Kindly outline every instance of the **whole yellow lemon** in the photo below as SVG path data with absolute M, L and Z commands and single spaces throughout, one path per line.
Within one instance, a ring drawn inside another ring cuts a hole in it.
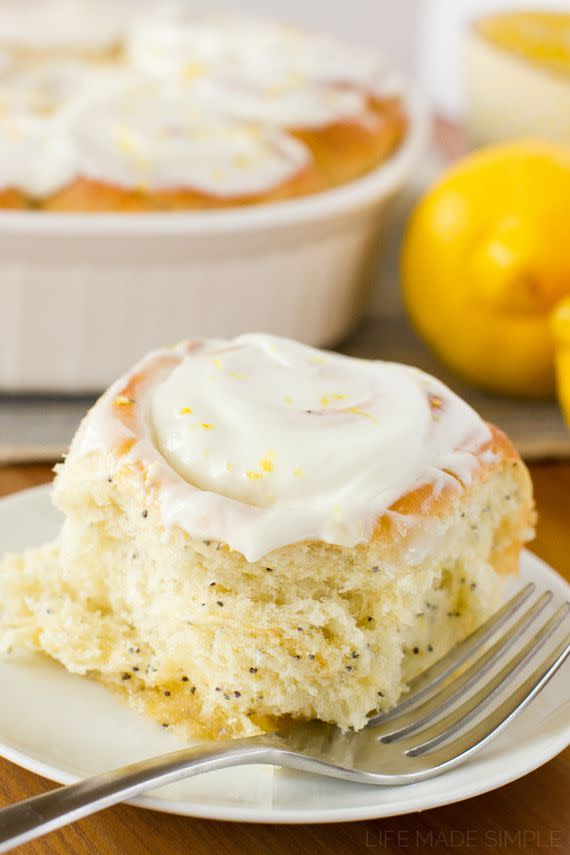
M 421 200 L 407 227 L 402 254 L 402 280 L 407 307 L 415 328 L 441 359 L 469 382 L 495 392 L 534 397 L 554 394 L 554 345 L 550 318 L 555 305 L 570 292 L 570 147 L 538 141 L 521 141 L 488 148 L 471 155 L 450 169 Z
M 567 423 L 570 428 L 570 297 L 567 297 L 557 305 L 552 317 L 552 329 L 555 345 L 555 357 L 558 399 Z

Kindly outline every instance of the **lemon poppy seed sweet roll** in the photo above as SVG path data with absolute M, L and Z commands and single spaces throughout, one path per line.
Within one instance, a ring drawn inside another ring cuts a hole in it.
M 131 66 L 158 80 L 175 82 L 188 96 L 213 102 L 225 113 L 242 119 L 281 127 L 308 146 L 328 187 L 354 179 L 382 163 L 398 146 L 405 134 L 407 121 L 396 78 L 387 73 L 383 60 L 377 53 L 327 36 L 304 31 L 281 23 L 230 14 L 209 14 L 197 16 L 181 5 L 156 10 L 142 17 L 131 28 L 126 47 Z
M 42 123 L 42 136 L 67 153 L 67 174 L 53 167 L 49 156 L 42 171 L 45 187 L 27 179 L 41 159 L 24 146 L 6 152 L 4 168 L 18 183 L 1 186 L 0 206 L 29 205 L 49 212 L 134 212 L 229 208 L 299 197 L 336 187 L 378 167 L 399 147 L 408 126 L 402 95 L 374 53 L 283 25 L 236 16 L 190 14 L 186 4 L 144 4 L 135 17 L 131 1 L 118 11 L 108 0 L 97 3 L 86 0 L 22 0 L 21 19 L 12 0 L 0 8 L 0 100 L 15 140 L 19 137 L 13 115 L 21 116 L 23 104 L 36 124 Z
M 105 94 L 119 93 L 134 85 L 130 74 L 111 67 L 77 59 L 53 59 L 37 64 L 23 64 L 11 67 L 0 78 L 0 188 L 4 207 L 12 207 L 8 200 L 19 200 L 18 207 L 37 207 L 47 198 L 72 184 L 77 179 L 78 159 L 72 136 L 71 129 L 78 116 L 91 101 Z
M 317 718 L 348 728 L 362 728 L 371 712 L 393 706 L 411 678 L 483 621 L 500 603 L 506 574 L 516 572 L 520 546 L 532 535 L 533 509 L 529 475 L 508 440 L 435 378 L 407 366 L 345 357 L 270 336 L 248 334 L 231 341 L 192 341 L 150 354 L 105 393 L 83 421 L 64 464 L 58 467 L 54 496 L 66 519 L 57 541 L 21 556 L 9 556 L 0 567 L 0 644 L 41 649 L 76 673 L 88 675 L 123 692 L 131 705 L 187 737 L 250 734 L 278 726 L 282 717 Z
M 27 208 L 34 204 L 35 200 L 50 194 L 63 185 L 74 178 L 74 164 L 65 140 L 60 137 L 52 122 L 29 115 L 0 116 L 0 207 L 9 208 Z
M 297 195 L 323 188 L 310 152 L 303 144 L 276 128 L 235 120 L 178 95 L 165 96 L 152 84 L 130 88 L 112 98 L 92 103 L 78 116 L 71 135 L 77 154 L 77 178 L 46 201 L 45 207 L 51 210 L 72 211 L 133 211 L 228 207 Z

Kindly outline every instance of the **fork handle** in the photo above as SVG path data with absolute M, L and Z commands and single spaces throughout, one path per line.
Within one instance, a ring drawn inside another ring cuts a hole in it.
M 275 762 L 276 752 L 272 750 L 271 739 L 266 737 L 250 737 L 194 746 L 139 762 L 91 777 L 0 809 L 0 853 L 4 853 L 19 845 L 120 802 L 135 797 L 145 791 L 188 777 L 214 770 L 244 764 Z

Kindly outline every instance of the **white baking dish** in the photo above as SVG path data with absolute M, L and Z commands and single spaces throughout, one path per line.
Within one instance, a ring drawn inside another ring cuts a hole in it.
M 0 214 L 0 391 L 83 392 L 100 390 L 148 349 L 191 336 L 229 337 L 244 331 L 264 331 L 292 337 L 320 347 L 339 341 L 354 326 L 361 313 L 391 202 L 402 191 L 425 149 L 430 122 L 425 102 L 416 92 L 405 97 L 410 121 L 408 136 L 397 154 L 374 172 L 339 189 L 291 201 L 225 211 L 128 215 L 114 214 L 62 214 L 6 211 Z

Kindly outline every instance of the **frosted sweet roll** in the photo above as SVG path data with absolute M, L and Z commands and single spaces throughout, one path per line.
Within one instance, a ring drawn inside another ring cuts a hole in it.
M 64 464 L 57 467 L 54 500 L 66 517 L 57 541 L 21 556 L 8 556 L 0 567 L 0 645 L 4 650 L 25 647 L 44 651 L 73 672 L 94 678 L 124 693 L 130 704 L 185 737 L 249 734 L 279 726 L 282 717 L 318 718 L 346 728 L 362 728 L 370 714 L 395 704 L 411 678 L 477 626 L 500 604 L 506 574 L 516 572 L 521 545 L 532 536 L 533 506 L 529 474 L 508 440 L 435 378 L 405 365 L 349 358 L 266 335 L 244 335 L 232 341 L 192 341 L 150 354 L 101 397 L 82 423 Z
M 328 37 L 309 34 L 284 25 L 224 14 L 195 15 L 184 2 L 176 4 L 111 4 L 110 0 L 23 0 L 17 4 L 11 1 L 0 8 L 0 136 L 13 142 L 3 150 L 0 166 L 0 206 L 71 212 L 130 212 L 233 207 L 308 195 L 353 180 L 379 166 L 400 146 L 408 122 L 398 89 L 375 54 Z M 37 158 L 21 121 L 32 122 L 47 155 L 42 184 L 33 179 Z M 65 153 L 55 166 L 49 156 L 52 148 Z

